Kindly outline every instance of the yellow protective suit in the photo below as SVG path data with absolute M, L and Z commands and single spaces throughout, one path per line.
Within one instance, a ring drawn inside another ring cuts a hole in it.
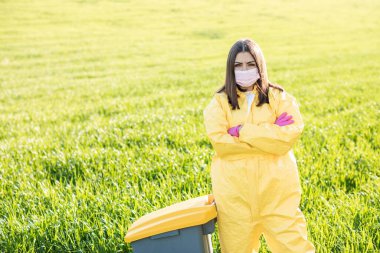
M 212 158 L 211 170 L 212 190 L 214 195 L 218 213 L 217 217 L 219 236 L 222 253 L 247 253 L 258 252 L 260 245 L 259 237 L 262 233 L 272 253 L 308 253 L 315 252 L 314 246 L 307 238 L 306 220 L 299 207 L 301 195 L 301 188 L 296 160 L 292 151 L 292 147 L 303 131 L 304 125 L 295 97 L 284 91 L 269 87 L 269 103 L 257 108 L 258 94 L 256 87 L 254 91 L 255 95 L 251 108 L 247 108 L 246 94 L 238 90 L 240 110 L 231 110 L 225 93 L 216 93 L 204 111 L 204 120 L 207 134 L 216 153 Z M 284 111 L 293 116 L 294 123 L 286 126 L 279 126 L 274 123 L 277 117 Z M 239 137 L 233 137 L 226 131 L 231 127 L 244 123 L 239 133 Z

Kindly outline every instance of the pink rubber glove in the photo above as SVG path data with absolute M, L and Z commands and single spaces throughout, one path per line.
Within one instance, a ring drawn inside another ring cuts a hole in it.
M 276 124 L 280 126 L 283 126 L 288 125 L 294 123 L 294 120 L 292 120 L 291 121 L 292 115 L 288 115 L 287 117 L 287 112 L 282 113 L 276 120 L 275 123 Z
M 239 137 L 239 132 L 241 125 L 236 125 L 238 126 L 233 127 L 229 129 L 228 128 L 228 133 L 232 136 Z

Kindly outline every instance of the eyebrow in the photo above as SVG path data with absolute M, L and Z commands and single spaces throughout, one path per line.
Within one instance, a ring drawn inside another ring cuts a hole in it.
M 255 61 L 250 61 L 246 63 L 253 63 L 251 62 L 255 63 Z M 242 63 L 240 62 L 234 61 L 236 62 L 234 63 Z

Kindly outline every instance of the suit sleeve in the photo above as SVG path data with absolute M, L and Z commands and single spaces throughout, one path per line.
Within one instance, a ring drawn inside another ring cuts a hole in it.
M 217 155 L 221 157 L 228 155 L 238 154 L 245 153 L 251 153 L 257 151 L 263 152 L 254 147 L 251 146 L 247 143 L 242 142 L 236 137 L 231 136 L 228 132 L 229 125 L 226 116 L 226 114 L 221 105 L 218 95 L 214 95 L 211 101 L 206 107 L 203 112 L 205 126 L 207 135 Z
M 266 122 L 259 124 L 245 123 L 239 132 L 239 137 L 240 141 L 244 142 L 269 153 L 277 155 L 284 155 L 289 152 L 297 140 L 299 139 L 304 128 L 304 123 L 299 108 L 299 106 L 295 98 L 290 94 L 285 91 L 278 93 L 274 102 L 277 106 L 276 118 L 284 112 L 293 116 L 291 120 L 295 120 L 292 124 L 284 126 L 278 126 L 277 124 Z

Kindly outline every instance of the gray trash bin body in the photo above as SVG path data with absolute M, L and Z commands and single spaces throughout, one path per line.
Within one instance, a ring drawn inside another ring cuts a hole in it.
M 163 233 L 146 238 L 135 241 L 131 243 L 134 253 L 213 253 L 213 249 L 211 239 L 211 235 L 215 229 L 215 218 L 203 225 L 194 226 L 175 230 Z

